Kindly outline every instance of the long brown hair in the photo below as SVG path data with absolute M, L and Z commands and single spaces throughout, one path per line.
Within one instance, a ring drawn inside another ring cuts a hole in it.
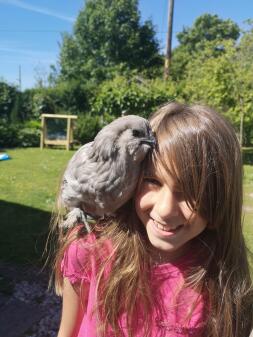
M 201 270 L 188 278 L 192 282 L 204 285 L 209 296 L 210 314 L 206 335 L 214 337 L 222 336 L 231 337 L 248 337 L 253 326 L 253 294 L 252 283 L 242 230 L 242 163 L 240 147 L 235 133 L 232 127 L 222 116 L 211 109 L 203 106 L 188 106 L 176 103 L 170 103 L 160 108 L 151 118 L 152 127 L 156 133 L 159 146 L 158 150 L 153 154 L 153 162 L 162 164 L 164 168 L 170 168 L 170 173 L 182 188 L 188 205 L 209 222 L 207 228 L 198 238 L 209 251 L 209 257 Z
M 149 120 L 158 140 L 158 146 L 149 157 L 144 165 L 151 161 L 152 165 L 162 165 L 181 187 L 188 205 L 208 221 L 208 227 L 197 238 L 206 254 L 206 259 L 200 267 L 188 276 L 186 283 L 207 293 L 209 313 L 205 336 L 216 337 L 247 337 L 250 333 L 253 323 L 253 292 L 242 229 L 242 167 L 240 147 L 233 128 L 222 116 L 209 108 L 202 106 L 188 106 L 176 103 L 168 103 L 159 109 Z M 113 329 L 115 336 L 122 336 L 119 320 L 120 315 L 125 312 L 127 316 L 127 330 L 130 337 L 134 336 L 133 326 L 136 319 L 136 306 L 142 304 L 144 336 L 148 336 L 149 316 L 153 304 L 150 286 L 151 257 L 150 246 L 145 231 L 136 214 L 133 199 L 118 210 L 114 218 L 102 220 L 93 226 L 93 231 L 97 237 L 97 244 L 102 246 L 104 241 L 109 239 L 112 244 L 114 254 L 104 259 L 97 274 L 97 294 L 98 298 L 97 309 L 101 322 L 100 331 L 104 337 L 109 326 Z M 60 289 L 62 282 L 59 266 L 65 248 L 79 233 L 75 230 L 75 236 L 61 235 L 58 253 L 55 260 L 56 284 Z M 108 263 L 113 266 L 108 277 L 104 276 Z

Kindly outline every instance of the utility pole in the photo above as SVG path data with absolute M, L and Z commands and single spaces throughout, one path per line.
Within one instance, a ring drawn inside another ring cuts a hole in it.
M 165 56 L 164 73 L 164 79 L 167 80 L 170 73 L 171 59 L 172 34 L 173 22 L 174 4 L 174 0 L 169 0 L 168 9 L 168 28 L 167 35 L 166 52 Z

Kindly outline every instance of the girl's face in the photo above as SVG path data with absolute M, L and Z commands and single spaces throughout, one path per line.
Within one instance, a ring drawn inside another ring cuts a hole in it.
M 166 260 L 171 261 L 181 256 L 187 251 L 190 241 L 204 230 L 208 222 L 197 214 L 192 211 L 188 206 L 179 187 L 175 183 L 171 176 L 165 175 L 164 169 L 160 169 L 160 175 L 156 172 L 149 173 L 145 175 L 136 195 L 135 204 L 137 215 L 145 227 L 149 240 L 156 251 L 164 257 L 166 256 Z

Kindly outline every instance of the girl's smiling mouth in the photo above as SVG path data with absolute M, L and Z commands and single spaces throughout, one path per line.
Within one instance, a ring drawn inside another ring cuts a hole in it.
M 173 235 L 177 233 L 184 225 L 185 224 L 176 225 L 178 226 L 173 226 L 163 225 L 158 222 L 152 218 L 151 218 L 154 229 L 160 234 L 167 236 Z

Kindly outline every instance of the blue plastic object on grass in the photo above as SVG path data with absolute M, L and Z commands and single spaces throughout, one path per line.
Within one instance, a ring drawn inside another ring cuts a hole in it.
M 12 159 L 10 157 L 7 153 L 3 153 L 1 154 L 0 155 L 0 161 Z

